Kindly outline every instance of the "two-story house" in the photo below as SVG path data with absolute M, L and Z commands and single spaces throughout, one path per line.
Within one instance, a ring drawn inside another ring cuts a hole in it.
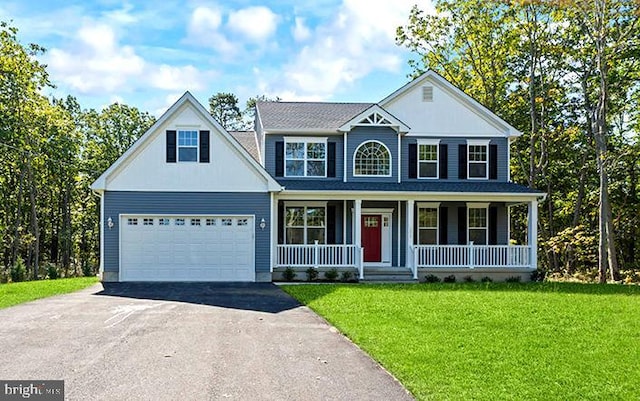
M 107 281 L 271 281 L 290 266 L 302 272 L 308 268 L 352 270 L 359 279 L 407 276 L 416 280 L 428 274 L 503 278 L 520 275 L 525 278 L 536 268 L 537 202 L 545 194 L 511 182 L 509 172 L 510 145 L 521 133 L 431 70 L 376 103 L 257 102 L 255 132 L 230 134 L 221 128 L 189 93 L 185 94 L 148 132 L 92 185 L 102 198 L 102 278 Z M 510 244 L 510 207 L 521 204 L 528 205 L 528 244 Z

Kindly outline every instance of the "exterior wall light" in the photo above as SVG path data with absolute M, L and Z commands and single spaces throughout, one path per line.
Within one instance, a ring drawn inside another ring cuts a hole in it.
M 107 225 L 110 230 L 113 228 L 114 224 L 114 223 L 111 217 L 108 217 L 107 221 Z
M 264 218 L 262 218 L 260 222 L 259 227 L 263 230 L 264 230 L 266 226 L 266 222 Z

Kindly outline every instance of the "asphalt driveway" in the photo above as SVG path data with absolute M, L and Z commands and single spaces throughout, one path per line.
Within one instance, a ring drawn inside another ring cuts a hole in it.
M 272 284 L 121 284 L 104 287 L 100 284 L 75 293 L 44 299 L 0 310 L 0 380 L 37 379 L 65 380 L 66 400 L 396 400 L 412 399 L 402 386 L 375 362 L 323 320 Z

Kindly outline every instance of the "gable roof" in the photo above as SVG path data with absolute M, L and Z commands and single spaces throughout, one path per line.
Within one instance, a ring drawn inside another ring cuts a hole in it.
M 395 129 L 396 131 L 406 133 L 411 129 L 407 125 L 377 104 L 372 104 L 371 106 L 349 120 L 339 128 L 340 131 L 347 132 L 357 126 L 386 126 Z
M 231 136 L 258 162 L 260 162 L 260 153 L 258 149 L 258 145 L 256 135 L 254 131 L 228 131 Z
M 519 136 L 523 133 L 498 116 L 493 112 L 447 80 L 433 70 L 427 70 L 426 72 L 403 86 L 391 94 L 380 101 L 379 104 L 384 108 L 408 92 L 412 91 L 416 87 L 428 81 L 450 94 L 464 105 L 491 124 L 501 127 L 507 132 L 508 136 Z
M 339 127 L 374 104 L 372 103 L 338 103 L 316 102 L 256 102 L 256 108 L 263 130 L 269 132 L 328 132 L 337 133 Z
M 268 172 L 250 155 L 248 151 L 235 140 L 210 114 L 195 98 L 188 90 L 174 104 L 126 151 L 98 178 L 91 185 L 91 190 L 106 190 L 107 179 L 131 158 L 135 154 L 136 150 L 140 148 L 147 142 L 151 140 L 155 131 L 171 118 L 184 104 L 188 103 L 214 128 L 220 133 L 222 137 L 246 159 L 254 170 L 266 180 L 269 191 L 280 191 L 282 188 Z

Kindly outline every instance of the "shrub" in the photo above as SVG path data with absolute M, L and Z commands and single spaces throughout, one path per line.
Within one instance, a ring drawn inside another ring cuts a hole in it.
M 337 278 L 339 274 L 336 268 L 332 268 L 324 273 L 324 276 L 326 280 L 331 281 L 335 281 Z
M 22 258 L 18 258 L 15 263 L 12 267 L 10 273 L 11 278 L 12 282 L 18 282 L 25 281 L 27 272 L 26 271 L 26 267 Z
M 451 275 L 444 277 L 443 282 L 446 283 L 454 283 L 456 282 L 456 278 L 455 275 Z
M 287 266 L 282 275 L 285 281 L 293 281 L 297 275 L 297 274 L 293 268 L 289 266 L 288 268 Z
M 465 281 L 463 282 L 471 283 L 475 282 L 475 281 L 472 276 L 468 275 L 466 276 L 465 276 L 463 280 Z
M 341 281 L 346 282 L 351 281 L 353 276 L 352 272 L 350 271 L 343 271 L 341 275 Z
M 486 276 L 481 279 L 482 284 L 483 283 L 490 283 L 494 281 L 490 278 L 491 277 Z
M 83 276 L 88 277 L 95 275 L 92 267 L 90 263 L 85 263 L 82 267 Z
M 537 269 L 531 273 L 530 280 L 533 282 L 541 282 L 545 281 L 547 273 L 547 271 L 543 269 Z
M 430 274 L 425 277 L 425 282 L 428 283 L 437 283 L 441 281 L 440 278 L 432 274 Z
M 318 272 L 315 268 L 311 267 L 306 270 L 307 277 L 307 281 L 313 281 L 317 279 L 318 277 Z
M 47 274 L 48 278 L 51 279 L 55 279 L 59 278 L 59 274 L 56 265 L 52 263 L 48 263 L 46 266 Z
M 512 276 L 505 279 L 505 282 L 510 283 L 517 283 L 521 282 L 521 277 L 519 276 Z

